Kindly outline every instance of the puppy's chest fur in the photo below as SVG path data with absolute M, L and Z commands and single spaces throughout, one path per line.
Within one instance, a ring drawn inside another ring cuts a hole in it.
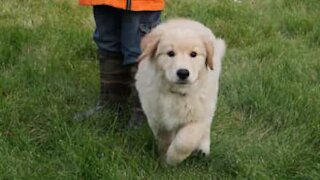
M 205 95 L 200 93 L 193 95 L 192 96 L 188 94 L 184 95 L 173 93 L 168 93 L 159 92 L 158 97 L 158 101 L 154 104 L 152 112 L 158 112 L 154 113 L 154 117 L 152 119 L 156 120 L 159 125 L 169 130 L 176 128 L 186 123 L 193 121 L 203 121 L 205 118 L 205 111 L 204 106 L 205 102 Z

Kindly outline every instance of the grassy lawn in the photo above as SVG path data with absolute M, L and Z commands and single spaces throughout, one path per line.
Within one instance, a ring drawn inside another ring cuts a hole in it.
M 107 111 L 81 121 L 73 119 L 74 114 L 95 104 L 99 91 L 98 67 L 96 57 L 96 47 L 91 37 L 94 26 L 91 8 L 78 6 L 76 0 L 7 0 L 0 3 L 0 179 L 210 179 L 320 179 L 320 0 L 244 0 L 240 3 L 236 3 L 231 0 L 170 0 L 163 14 L 164 19 L 174 17 L 188 17 L 202 22 L 214 30 L 216 35 L 225 38 L 228 45 L 227 53 L 224 60 L 218 106 L 212 129 L 211 156 L 206 159 L 193 156 L 175 168 L 164 168 L 159 165 L 151 132 L 146 124 L 137 129 L 123 129 L 126 119 L 116 119 L 112 111 Z

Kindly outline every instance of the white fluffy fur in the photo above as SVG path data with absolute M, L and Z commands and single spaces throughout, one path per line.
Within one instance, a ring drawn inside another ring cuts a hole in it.
M 200 150 L 208 155 L 210 151 L 210 129 L 216 106 L 219 83 L 219 76 L 221 68 L 221 61 L 225 52 L 225 42 L 221 39 L 215 38 L 211 30 L 199 23 L 191 20 L 183 19 L 176 19 L 163 23 L 157 27 L 143 39 L 142 46 L 143 51 L 140 60 L 141 60 L 136 77 L 136 85 L 142 106 L 148 120 L 149 125 L 158 143 L 160 154 L 166 162 L 171 165 L 175 165 L 185 159 L 194 151 Z M 188 69 L 190 74 L 187 84 L 177 84 L 176 71 L 181 68 Z M 169 58 L 166 52 L 172 50 L 175 52 L 175 57 Z M 196 51 L 198 55 L 195 59 L 190 57 L 190 51 Z M 208 61 L 213 61 L 213 71 L 208 66 Z M 213 50 L 212 57 L 207 57 L 211 47 Z M 209 42 L 209 47 L 205 46 L 205 42 Z

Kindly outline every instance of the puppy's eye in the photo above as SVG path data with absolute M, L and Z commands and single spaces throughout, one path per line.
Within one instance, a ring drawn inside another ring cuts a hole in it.
M 190 53 L 190 57 L 194 58 L 195 57 L 197 56 L 197 53 L 193 51 Z
M 174 51 L 171 51 L 167 52 L 167 55 L 170 57 L 174 57 L 175 56 L 175 52 Z

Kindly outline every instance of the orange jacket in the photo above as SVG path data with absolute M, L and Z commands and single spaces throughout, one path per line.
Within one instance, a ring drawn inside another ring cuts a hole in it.
M 108 5 L 117 8 L 126 10 L 137 11 L 157 11 L 162 10 L 164 9 L 165 1 L 166 0 L 79 0 L 79 4 L 82 5 Z

